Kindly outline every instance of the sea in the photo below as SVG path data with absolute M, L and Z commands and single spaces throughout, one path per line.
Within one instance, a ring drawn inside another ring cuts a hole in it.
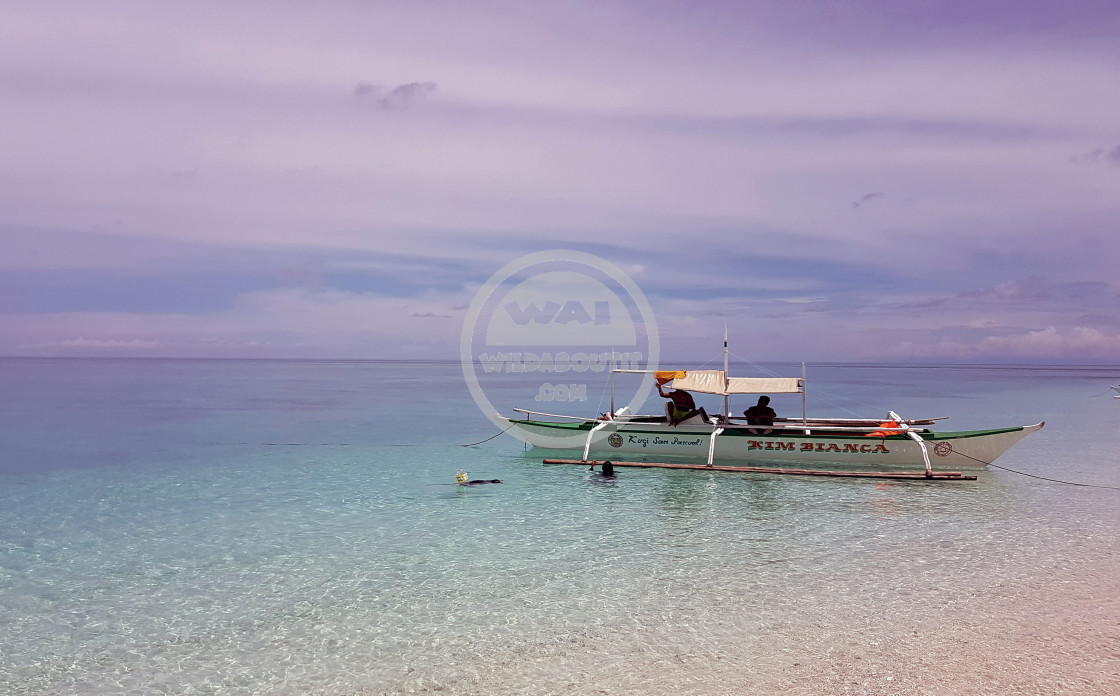
M 965 430 L 1047 422 L 971 481 L 892 481 L 624 468 L 612 482 L 581 466 L 552 464 L 488 420 L 458 362 L 6 358 L 0 366 L 0 694 L 773 694 L 1120 694 L 1120 399 L 1112 399 L 1120 367 L 867 365 L 809 364 L 807 398 L 811 415 L 945 417 L 938 429 Z M 510 416 L 515 406 L 542 409 L 531 393 L 491 387 L 489 397 Z M 610 407 L 596 384 L 567 405 L 593 415 Z M 799 397 L 774 397 L 780 415 L 801 414 Z M 502 483 L 456 486 L 457 473 Z M 777 374 L 800 376 L 800 365 L 768 365 Z

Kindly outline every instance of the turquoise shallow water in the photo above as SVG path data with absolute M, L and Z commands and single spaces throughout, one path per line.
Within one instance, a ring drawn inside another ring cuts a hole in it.
M 1120 523 L 1120 401 L 1104 394 L 1118 370 L 1095 368 L 993 368 L 810 366 L 812 412 L 895 411 L 914 416 L 949 415 L 953 430 L 1048 421 L 996 463 L 1019 471 L 1098 487 L 1061 485 L 993 468 L 972 483 L 881 482 L 625 469 L 614 484 L 599 483 L 580 467 L 542 465 L 538 454 L 505 437 L 463 448 L 496 432 L 471 400 L 457 364 L 245 361 L 0 360 L 0 433 L 0 694 L 376 693 L 716 693 L 936 693 L 969 685 L 969 693 L 1107 693 L 1120 683 L 1116 596 Z M 465 488 L 450 486 L 458 469 L 503 484 Z

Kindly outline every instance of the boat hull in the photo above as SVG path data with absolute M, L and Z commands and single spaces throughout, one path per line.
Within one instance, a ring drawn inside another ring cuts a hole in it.
M 904 434 L 879 435 L 817 432 L 791 429 L 766 431 L 744 427 L 728 427 L 717 433 L 717 426 L 704 424 L 671 426 L 666 423 L 635 423 L 623 421 L 591 421 L 572 423 L 507 419 L 513 431 L 536 448 L 584 452 L 591 458 L 607 459 L 621 455 L 660 458 L 708 459 L 757 464 L 793 466 L 814 465 L 848 465 L 888 467 L 925 466 L 921 444 Z M 1039 424 L 999 429 L 921 434 L 933 468 L 983 468 L 996 459 L 1023 437 L 1044 425 Z M 712 433 L 716 433 L 714 450 L 712 446 Z

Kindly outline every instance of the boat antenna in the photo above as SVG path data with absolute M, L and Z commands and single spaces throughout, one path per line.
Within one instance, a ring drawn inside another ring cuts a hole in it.
M 724 327 L 724 339 L 723 343 L 724 353 L 724 414 L 724 418 L 729 420 L 730 416 L 729 403 L 729 396 L 728 391 L 729 387 L 728 358 L 728 331 L 726 321 Z
M 725 376 L 728 369 L 728 357 L 729 353 L 728 346 L 728 330 L 725 322 L 724 331 L 723 347 L 724 351 L 724 366 Z

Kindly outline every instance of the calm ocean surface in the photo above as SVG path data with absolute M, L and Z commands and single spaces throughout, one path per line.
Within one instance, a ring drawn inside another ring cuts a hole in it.
M 895 694 L 1120 694 L 1120 401 L 1105 392 L 1120 381 L 1120 368 L 1045 368 L 808 366 L 811 414 L 951 416 L 939 429 L 968 429 L 1048 422 L 996 462 L 1017 471 L 1091 486 L 1064 485 L 992 468 L 974 482 L 893 482 L 625 469 L 614 484 L 597 483 L 583 467 L 549 466 L 507 435 L 467 448 L 497 432 L 474 404 L 457 363 L 2 359 L 0 377 L 0 694 L 321 694 L 396 693 Z M 458 469 L 503 484 L 464 488 L 452 485 Z M 540 406 L 511 388 L 506 408 Z M 584 413 L 607 410 L 600 394 L 589 392 Z M 801 407 L 774 399 L 783 416 Z

